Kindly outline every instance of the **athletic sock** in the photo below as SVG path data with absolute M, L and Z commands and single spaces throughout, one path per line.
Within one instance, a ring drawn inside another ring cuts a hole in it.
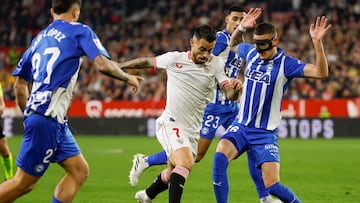
M 214 156 L 213 163 L 212 175 L 213 179 L 213 186 L 217 202 L 218 203 L 227 203 L 228 201 L 229 186 L 227 173 L 228 161 L 227 157 L 222 153 L 218 152 L 216 152 Z
M 52 199 L 52 203 L 64 203 L 59 200 L 54 197 L 56 196 L 53 196 Z
M 185 182 L 189 174 L 189 170 L 187 168 L 180 166 L 176 166 L 172 172 L 170 176 L 169 185 L 169 203 L 180 203 L 182 194 L 184 189 Z
M 155 154 L 151 155 L 147 157 L 147 161 L 149 165 L 149 166 L 156 165 L 163 165 L 167 163 L 167 160 L 168 158 L 165 151 L 160 151 L 162 152 L 159 152 Z
M 168 189 L 168 185 L 169 181 L 166 176 L 167 170 L 166 168 L 165 170 L 163 170 L 161 174 L 159 174 L 150 187 L 148 187 L 145 191 L 148 196 L 150 199 L 154 199 L 158 194 Z
M 257 168 L 256 169 L 255 158 L 250 152 L 247 152 L 248 162 L 248 167 L 250 175 L 256 187 L 257 192 L 260 199 L 268 196 L 269 195 L 269 191 L 268 190 L 265 186 L 263 182 L 261 169 Z
M 5 179 L 9 179 L 13 177 L 13 158 L 11 152 L 8 157 L 2 157 L 0 158 L 4 169 L 5 175 Z
M 271 194 L 277 197 L 282 201 L 284 202 L 295 203 L 301 203 L 301 202 L 293 192 L 288 188 L 278 182 L 277 183 L 273 185 L 268 188 L 270 193 Z

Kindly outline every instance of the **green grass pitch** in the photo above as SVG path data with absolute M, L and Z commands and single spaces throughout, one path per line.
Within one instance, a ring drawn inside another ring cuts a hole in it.
M 335 139 L 331 140 L 317 139 L 310 140 L 292 139 L 283 139 L 279 141 L 281 153 L 281 182 L 291 188 L 301 199 L 305 203 L 335 203 L 358 202 L 360 198 L 360 139 Z M 73 202 L 80 203 L 128 203 L 135 202 L 134 197 L 135 192 L 148 186 L 165 166 L 157 166 L 147 169 L 141 177 L 139 184 L 133 189 L 128 183 L 128 174 L 132 164 L 131 160 L 134 154 L 140 152 L 146 154 L 158 152 L 161 148 L 156 139 L 143 136 L 83 136 L 77 135 L 76 138 L 90 166 L 90 175 Z M 212 159 L 218 139 L 215 139 L 204 159 L 194 167 L 185 186 L 182 203 L 204 203 L 215 202 L 212 186 L 211 170 L 212 166 Z M 230 190 L 229 203 L 246 203 L 259 202 L 254 186 L 248 173 L 246 161 L 246 154 L 232 162 L 229 167 Z M 16 203 L 50 203 L 53 190 L 57 182 L 64 174 L 63 170 L 56 164 L 52 164 L 47 172 L 40 180 L 33 191 L 17 200 Z M 22 136 L 16 136 L 7 140 L 15 157 L 16 156 Z M 164 192 L 153 201 L 161 203 L 167 202 L 168 193 Z M 0 168 L 0 176 L 4 169 Z

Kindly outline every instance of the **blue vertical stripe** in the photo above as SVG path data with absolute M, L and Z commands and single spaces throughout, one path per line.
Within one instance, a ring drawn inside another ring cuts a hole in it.
M 254 84 L 256 84 L 254 93 L 253 97 L 253 101 L 251 113 L 251 119 L 249 123 L 247 124 L 250 126 L 254 126 L 255 124 L 257 114 L 259 110 L 260 100 L 261 93 L 262 87 L 263 86 L 262 83 L 257 82 Z
M 247 122 L 250 110 L 250 105 L 251 99 L 246 99 L 241 101 L 242 102 L 244 102 L 240 104 L 243 105 L 244 105 L 243 112 L 240 113 L 243 113 L 243 117 L 241 121 L 241 123 L 246 124 L 246 122 Z M 252 87 L 254 84 L 254 82 L 250 80 L 247 81 L 246 92 L 245 90 L 246 94 L 245 97 L 250 98 L 251 98 L 252 94 L 251 96 L 251 91 Z

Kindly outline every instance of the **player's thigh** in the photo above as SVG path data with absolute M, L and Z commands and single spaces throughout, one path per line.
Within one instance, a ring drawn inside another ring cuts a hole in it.
M 206 138 L 200 137 L 198 144 L 198 154 L 205 154 L 207 151 L 212 141 L 212 139 L 208 139 Z
M 171 151 L 170 154 L 169 159 L 173 166 L 182 166 L 187 168 L 190 169 L 193 167 L 194 163 L 194 157 L 192 151 L 189 147 L 185 147 L 175 150 Z
M 20 190 L 23 191 L 28 191 L 34 188 L 36 183 L 41 177 L 34 176 L 26 172 L 20 168 L 17 168 L 17 170 L 15 176 L 9 181 L 14 181 L 15 187 Z
M 83 155 L 81 154 L 80 154 L 70 157 L 59 163 L 64 169 L 67 173 L 72 175 L 75 178 L 80 180 L 78 181 L 83 181 L 88 175 L 89 171 L 89 167 L 87 162 Z

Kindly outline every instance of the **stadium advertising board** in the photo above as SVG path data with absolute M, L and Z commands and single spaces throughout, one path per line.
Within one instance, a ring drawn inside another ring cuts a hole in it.
M 340 99 L 327 101 L 315 100 L 283 101 L 282 106 L 283 118 L 279 127 L 279 138 L 292 138 L 313 139 L 320 138 L 331 139 L 335 137 L 360 137 L 359 113 L 360 105 L 360 98 L 356 99 Z M 86 102 L 74 101 L 69 110 L 70 124 L 79 134 L 117 134 L 115 135 L 128 134 L 140 135 L 147 134 L 153 137 L 152 128 L 155 122 L 148 122 L 153 120 L 161 114 L 165 106 L 165 101 L 142 101 L 138 102 L 118 101 L 107 102 L 103 101 L 92 101 Z M 7 102 L 4 114 L 4 131 L 8 134 L 20 134 L 24 131 L 21 122 L 22 114 L 17 106 L 15 102 Z
M 147 118 L 151 117 L 156 118 L 161 114 L 165 106 L 165 100 L 155 101 L 151 100 L 147 101 L 129 102 L 131 101 L 114 101 L 108 102 L 107 101 L 95 101 L 82 102 L 80 101 L 73 101 L 68 113 L 69 117 L 101 118 Z M 294 101 L 288 100 L 284 100 L 282 104 L 282 112 L 283 118 L 329 118 L 327 117 L 335 118 L 360 118 L 360 98 L 356 98 L 354 99 L 335 99 L 326 101 L 322 100 L 300 100 Z M 21 117 L 22 114 L 16 106 L 15 102 L 6 102 L 7 107 L 4 113 L 4 116 Z

